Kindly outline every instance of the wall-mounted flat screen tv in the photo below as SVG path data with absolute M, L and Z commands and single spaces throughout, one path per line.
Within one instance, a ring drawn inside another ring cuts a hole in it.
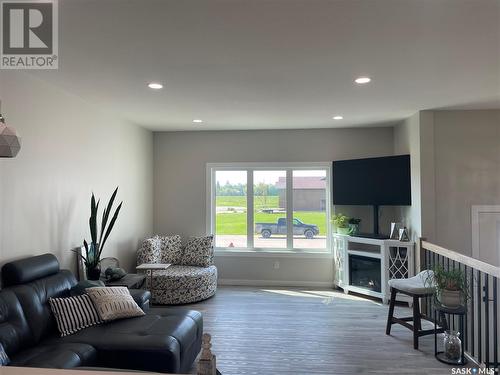
M 335 161 L 333 163 L 333 203 L 337 205 L 347 205 L 400 206 L 411 205 L 411 186 L 410 155 L 395 156 L 359 159 Z

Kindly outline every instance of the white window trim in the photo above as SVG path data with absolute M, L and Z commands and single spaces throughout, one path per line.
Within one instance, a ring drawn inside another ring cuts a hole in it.
M 332 235 L 330 221 L 332 207 L 331 202 L 331 188 L 332 166 L 332 162 L 301 162 L 297 163 L 269 162 L 271 163 L 264 162 L 260 163 L 206 163 L 206 231 L 207 235 L 214 234 L 215 230 L 214 226 L 216 222 L 215 195 L 215 172 L 218 170 L 244 170 L 248 171 L 261 170 L 287 170 L 287 222 L 290 223 L 293 216 L 293 199 L 289 199 L 292 195 L 293 185 L 292 170 L 306 170 L 325 169 L 327 174 L 326 199 L 326 216 L 328 221 L 326 226 L 327 230 L 326 237 L 326 250 L 320 249 L 311 249 L 293 248 L 293 225 L 288 225 L 287 242 L 287 248 L 253 248 L 253 231 L 247 231 L 247 248 L 215 248 L 216 255 L 221 256 L 252 256 L 256 255 L 265 256 L 308 256 L 331 257 L 332 252 L 331 241 Z M 247 173 L 247 205 L 253 208 L 253 173 Z M 247 228 L 253 228 L 254 220 L 254 210 L 252 209 L 247 211 Z

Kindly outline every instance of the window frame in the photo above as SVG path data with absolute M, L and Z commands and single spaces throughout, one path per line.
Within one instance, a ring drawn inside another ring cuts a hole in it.
M 215 247 L 215 255 L 251 255 L 256 254 L 273 256 L 277 255 L 314 256 L 323 256 L 332 257 L 332 237 L 330 221 L 332 207 L 331 200 L 331 186 L 332 162 L 301 162 L 297 163 L 281 162 L 260 162 L 256 163 L 206 163 L 206 235 L 215 234 L 216 218 L 216 188 L 215 173 L 220 170 L 231 171 L 247 171 L 247 247 L 239 248 Z M 326 248 L 293 248 L 293 225 L 287 225 L 287 248 L 256 248 L 253 243 L 254 237 L 253 229 L 254 225 L 254 194 L 253 171 L 264 171 L 285 170 L 287 179 L 286 212 L 287 223 L 293 223 L 293 170 L 326 170 L 326 216 L 327 220 L 326 227 Z

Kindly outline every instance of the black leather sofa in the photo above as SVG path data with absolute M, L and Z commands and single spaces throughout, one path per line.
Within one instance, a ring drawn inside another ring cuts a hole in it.
M 11 361 L 10 365 L 16 366 L 52 368 L 104 367 L 173 373 L 188 372 L 200 350 L 203 327 L 202 314 L 196 311 L 174 308 L 156 308 L 146 309 L 146 316 L 115 321 L 85 329 L 73 335 L 61 338 L 48 302 L 49 297 L 61 297 L 68 296 L 71 288 L 78 283 L 72 273 L 66 270 L 60 270 L 58 261 L 51 253 L 7 263 L 2 268 L 3 289 L 0 293 L 0 339 Z M 149 299 L 147 294 L 138 292 L 134 296 L 142 305 Z

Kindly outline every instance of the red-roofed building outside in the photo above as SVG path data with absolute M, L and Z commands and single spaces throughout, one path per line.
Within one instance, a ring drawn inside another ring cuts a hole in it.
M 326 211 L 326 181 L 325 177 L 317 176 L 297 176 L 293 178 L 293 207 L 294 211 Z M 279 207 L 286 207 L 286 202 L 285 198 L 286 194 L 286 178 L 281 176 L 275 185 L 279 192 Z

